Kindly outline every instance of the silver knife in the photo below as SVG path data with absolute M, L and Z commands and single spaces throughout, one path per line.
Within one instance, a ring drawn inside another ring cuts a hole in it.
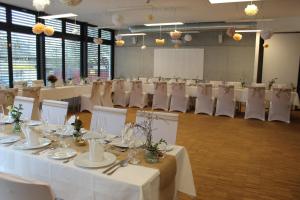
M 102 172 L 104 174 L 108 172 L 118 165 L 123 161 L 121 160 L 117 162 Z

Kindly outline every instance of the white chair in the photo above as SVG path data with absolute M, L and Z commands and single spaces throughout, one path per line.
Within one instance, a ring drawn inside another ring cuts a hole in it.
M 160 80 L 161 79 L 157 77 L 153 77 L 148 79 L 148 83 L 150 83 L 159 82 Z
M 155 112 L 137 111 L 136 120 L 137 123 L 140 123 L 146 120 L 147 116 L 147 115 L 151 114 L 153 115 L 152 128 L 152 141 L 157 143 L 160 139 L 164 139 L 167 143 L 172 145 L 176 144 L 176 140 L 178 123 L 178 114 L 162 112 Z
M 269 114 L 268 117 L 268 121 L 275 121 L 273 120 L 282 121 L 288 123 L 290 123 L 291 102 L 291 89 L 273 88 L 272 90 L 272 94 L 270 104 Z
M 284 89 L 291 88 L 287 85 L 289 84 L 284 84 L 280 83 L 282 84 L 274 83 L 272 86 L 272 88 L 286 88 Z
M 132 87 L 130 97 L 129 103 L 129 107 L 135 107 L 144 108 L 148 103 L 148 94 L 144 92 L 143 93 L 142 81 L 132 81 Z
M 234 118 L 235 112 L 235 107 L 236 103 L 234 97 L 234 86 L 231 86 L 219 85 L 218 89 L 218 93 L 217 102 L 216 111 L 215 115 L 218 116 L 223 115 L 228 116 Z
M 22 89 L 22 96 L 32 98 L 34 98 L 34 102 L 32 114 L 31 119 L 34 120 L 39 120 L 40 118 L 40 93 L 41 87 L 26 87 Z
M 45 121 L 47 121 L 47 123 L 57 125 L 64 125 L 66 119 L 68 108 L 68 102 L 60 101 L 47 100 L 43 100 L 42 109 L 41 119 Z
M 172 83 L 171 100 L 170 106 L 170 110 L 168 111 L 177 111 L 184 112 L 184 114 L 187 110 L 189 105 L 189 96 L 185 94 L 185 83 Z
M 192 79 L 188 79 L 187 81 L 186 79 L 186 84 L 187 86 L 194 85 L 196 84 L 196 80 Z
M 103 92 L 100 93 L 101 105 L 107 107 L 113 107 L 112 96 L 112 81 L 105 81 L 104 83 L 104 87 Z
M 44 81 L 42 80 L 36 80 L 32 81 L 32 87 L 44 87 Z
M 55 200 L 54 194 L 48 184 L 38 181 L 29 180 L 9 174 L 0 173 L 0 192 L 1 196 L 0 199 L 5 200 Z
M 14 84 L 14 88 L 23 89 L 21 88 L 27 87 L 27 83 L 28 85 L 27 81 L 15 81 Z
M 253 83 L 255 82 L 251 83 L 251 86 L 254 87 L 262 87 L 266 88 L 266 83 Z
M 114 105 L 116 105 L 126 107 L 128 105 L 129 101 L 129 94 L 130 94 L 127 90 L 126 92 L 125 84 L 125 80 L 114 80 L 114 88 L 113 101 Z
M 153 98 L 152 109 L 162 109 L 166 111 L 168 111 L 169 107 L 170 97 L 171 96 L 167 94 L 167 82 L 155 82 L 154 85 L 154 93 Z
M 105 132 L 106 133 L 118 136 L 121 136 L 121 131 L 123 130 L 125 123 L 127 113 L 127 109 L 114 108 L 98 106 L 95 106 L 92 113 L 91 126 L 91 130 L 96 132 L 102 128 Z
M 140 77 L 137 79 L 143 82 L 141 83 L 147 83 L 148 79 L 149 78 L 144 77 Z
M 246 106 L 245 115 L 245 119 L 253 118 L 263 120 L 261 121 L 265 121 L 265 88 L 263 87 L 249 87 L 248 90 L 247 95 Z
M 99 81 L 94 81 L 92 85 L 91 94 L 89 95 L 81 95 L 81 111 L 87 110 L 87 111 L 91 112 L 93 111 L 93 107 L 97 105 L 97 106 L 101 106 L 101 100 L 100 96 L 101 94 L 101 90 L 103 83 Z
M 218 88 L 220 86 L 218 85 L 223 85 L 224 83 L 224 81 L 209 81 L 210 85 L 211 83 L 214 88 Z
M 20 96 L 16 96 L 14 101 L 14 105 L 15 107 L 19 107 L 20 103 L 22 106 L 23 110 L 20 112 L 22 112 L 21 119 L 30 120 L 32 115 L 33 108 L 34 102 L 34 98 L 24 97 Z
M 197 87 L 197 95 L 195 107 L 195 114 L 201 113 L 205 113 L 211 115 L 213 115 L 214 108 L 214 104 L 215 102 L 213 97 L 212 96 L 212 84 L 199 84 Z
M 230 85 L 234 86 L 234 89 L 238 89 L 242 88 L 242 86 L 241 82 L 227 82 L 226 85 L 230 86 Z

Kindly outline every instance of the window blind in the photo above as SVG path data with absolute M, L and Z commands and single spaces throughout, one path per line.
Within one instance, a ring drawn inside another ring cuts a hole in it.
M 106 30 L 101 30 L 101 38 L 107 40 L 111 40 L 112 39 L 111 34 L 111 32 Z
M 58 77 L 61 78 L 62 78 L 62 39 L 60 38 L 46 37 L 45 40 L 45 53 L 46 61 L 45 59 L 46 69 L 46 77 L 53 74 Z
M 111 69 L 111 45 L 101 45 L 100 48 L 100 77 L 104 79 L 111 79 L 111 73 L 110 75 Z
M 94 27 L 88 26 L 88 37 L 93 37 L 94 38 L 99 37 L 98 34 L 99 36 L 98 32 L 98 28 Z
M 88 43 L 88 75 L 89 77 L 98 76 L 98 45 L 94 43 Z
M 65 77 L 67 80 L 70 79 L 76 79 L 80 78 L 80 52 L 80 42 L 78 41 L 69 40 L 65 40 L 65 73 L 66 73 Z
M 72 23 L 67 22 L 66 25 L 66 33 L 74 34 L 76 35 L 80 35 L 80 25 Z
M 54 28 L 55 32 L 62 32 L 62 21 L 57 19 L 52 19 L 48 20 L 45 20 L 45 25 L 50 26 L 52 26 Z
M 6 31 L 0 31 L 0 75 L 0 85 L 3 85 L 8 86 L 9 84 L 8 66 L 8 56 L 7 33 Z
M 5 7 L 0 6 L 0 22 L 6 22 L 6 11 Z
M 15 24 L 23 26 L 31 27 L 35 25 L 36 21 L 35 15 L 33 14 L 28 13 L 14 10 L 12 10 L 12 24 Z

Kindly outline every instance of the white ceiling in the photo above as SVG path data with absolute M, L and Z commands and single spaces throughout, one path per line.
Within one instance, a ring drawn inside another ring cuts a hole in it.
M 244 15 L 243 11 L 247 3 L 216 4 L 211 5 L 208 0 L 151 0 L 152 9 L 146 2 L 146 0 L 82 0 L 81 4 L 75 7 L 70 7 L 63 5 L 57 0 L 51 0 L 51 4 L 45 11 L 51 14 L 59 14 L 68 12 L 72 12 L 79 15 L 78 20 L 101 26 L 101 27 L 112 26 L 112 14 L 119 14 L 123 16 L 125 25 L 136 25 L 148 22 L 147 16 L 152 13 L 154 17 L 153 22 L 164 22 L 175 21 L 192 22 L 215 21 L 238 20 L 256 19 Z M 270 18 L 274 19 L 279 18 L 293 18 L 300 19 L 300 0 L 265 0 L 263 1 L 254 2 L 259 6 L 260 11 L 256 18 Z M 32 0 L 0 0 L 2 2 L 34 10 L 32 4 Z M 299 24 L 300 22 L 296 20 Z

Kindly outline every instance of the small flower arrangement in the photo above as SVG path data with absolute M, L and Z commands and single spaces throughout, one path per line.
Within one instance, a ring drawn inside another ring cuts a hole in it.
M 77 116 L 74 122 L 75 123 L 70 124 L 74 127 L 73 135 L 74 141 L 75 139 L 75 144 L 79 146 L 83 146 L 86 145 L 86 141 L 82 139 L 83 134 L 81 133 L 81 129 L 83 124 L 81 120 L 80 121 L 79 116 Z
M 18 104 L 20 105 L 18 107 L 14 106 L 8 106 L 7 109 L 9 110 L 10 116 L 13 120 L 14 126 L 14 132 L 20 132 L 21 130 L 21 125 L 20 125 L 22 113 L 23 108 L 22 104 Z
M 54 75 L 49 75 L 47 78 L 48 81 L 53 84 L 58 80 L 56 76 Z
M 272 80 L 271 78 L 271 82 L 270 80 L 268 84 L 268 89 L 270 90 L 271 89 L 273 85 L 276 81 L 278 78 L 273 78 Z

